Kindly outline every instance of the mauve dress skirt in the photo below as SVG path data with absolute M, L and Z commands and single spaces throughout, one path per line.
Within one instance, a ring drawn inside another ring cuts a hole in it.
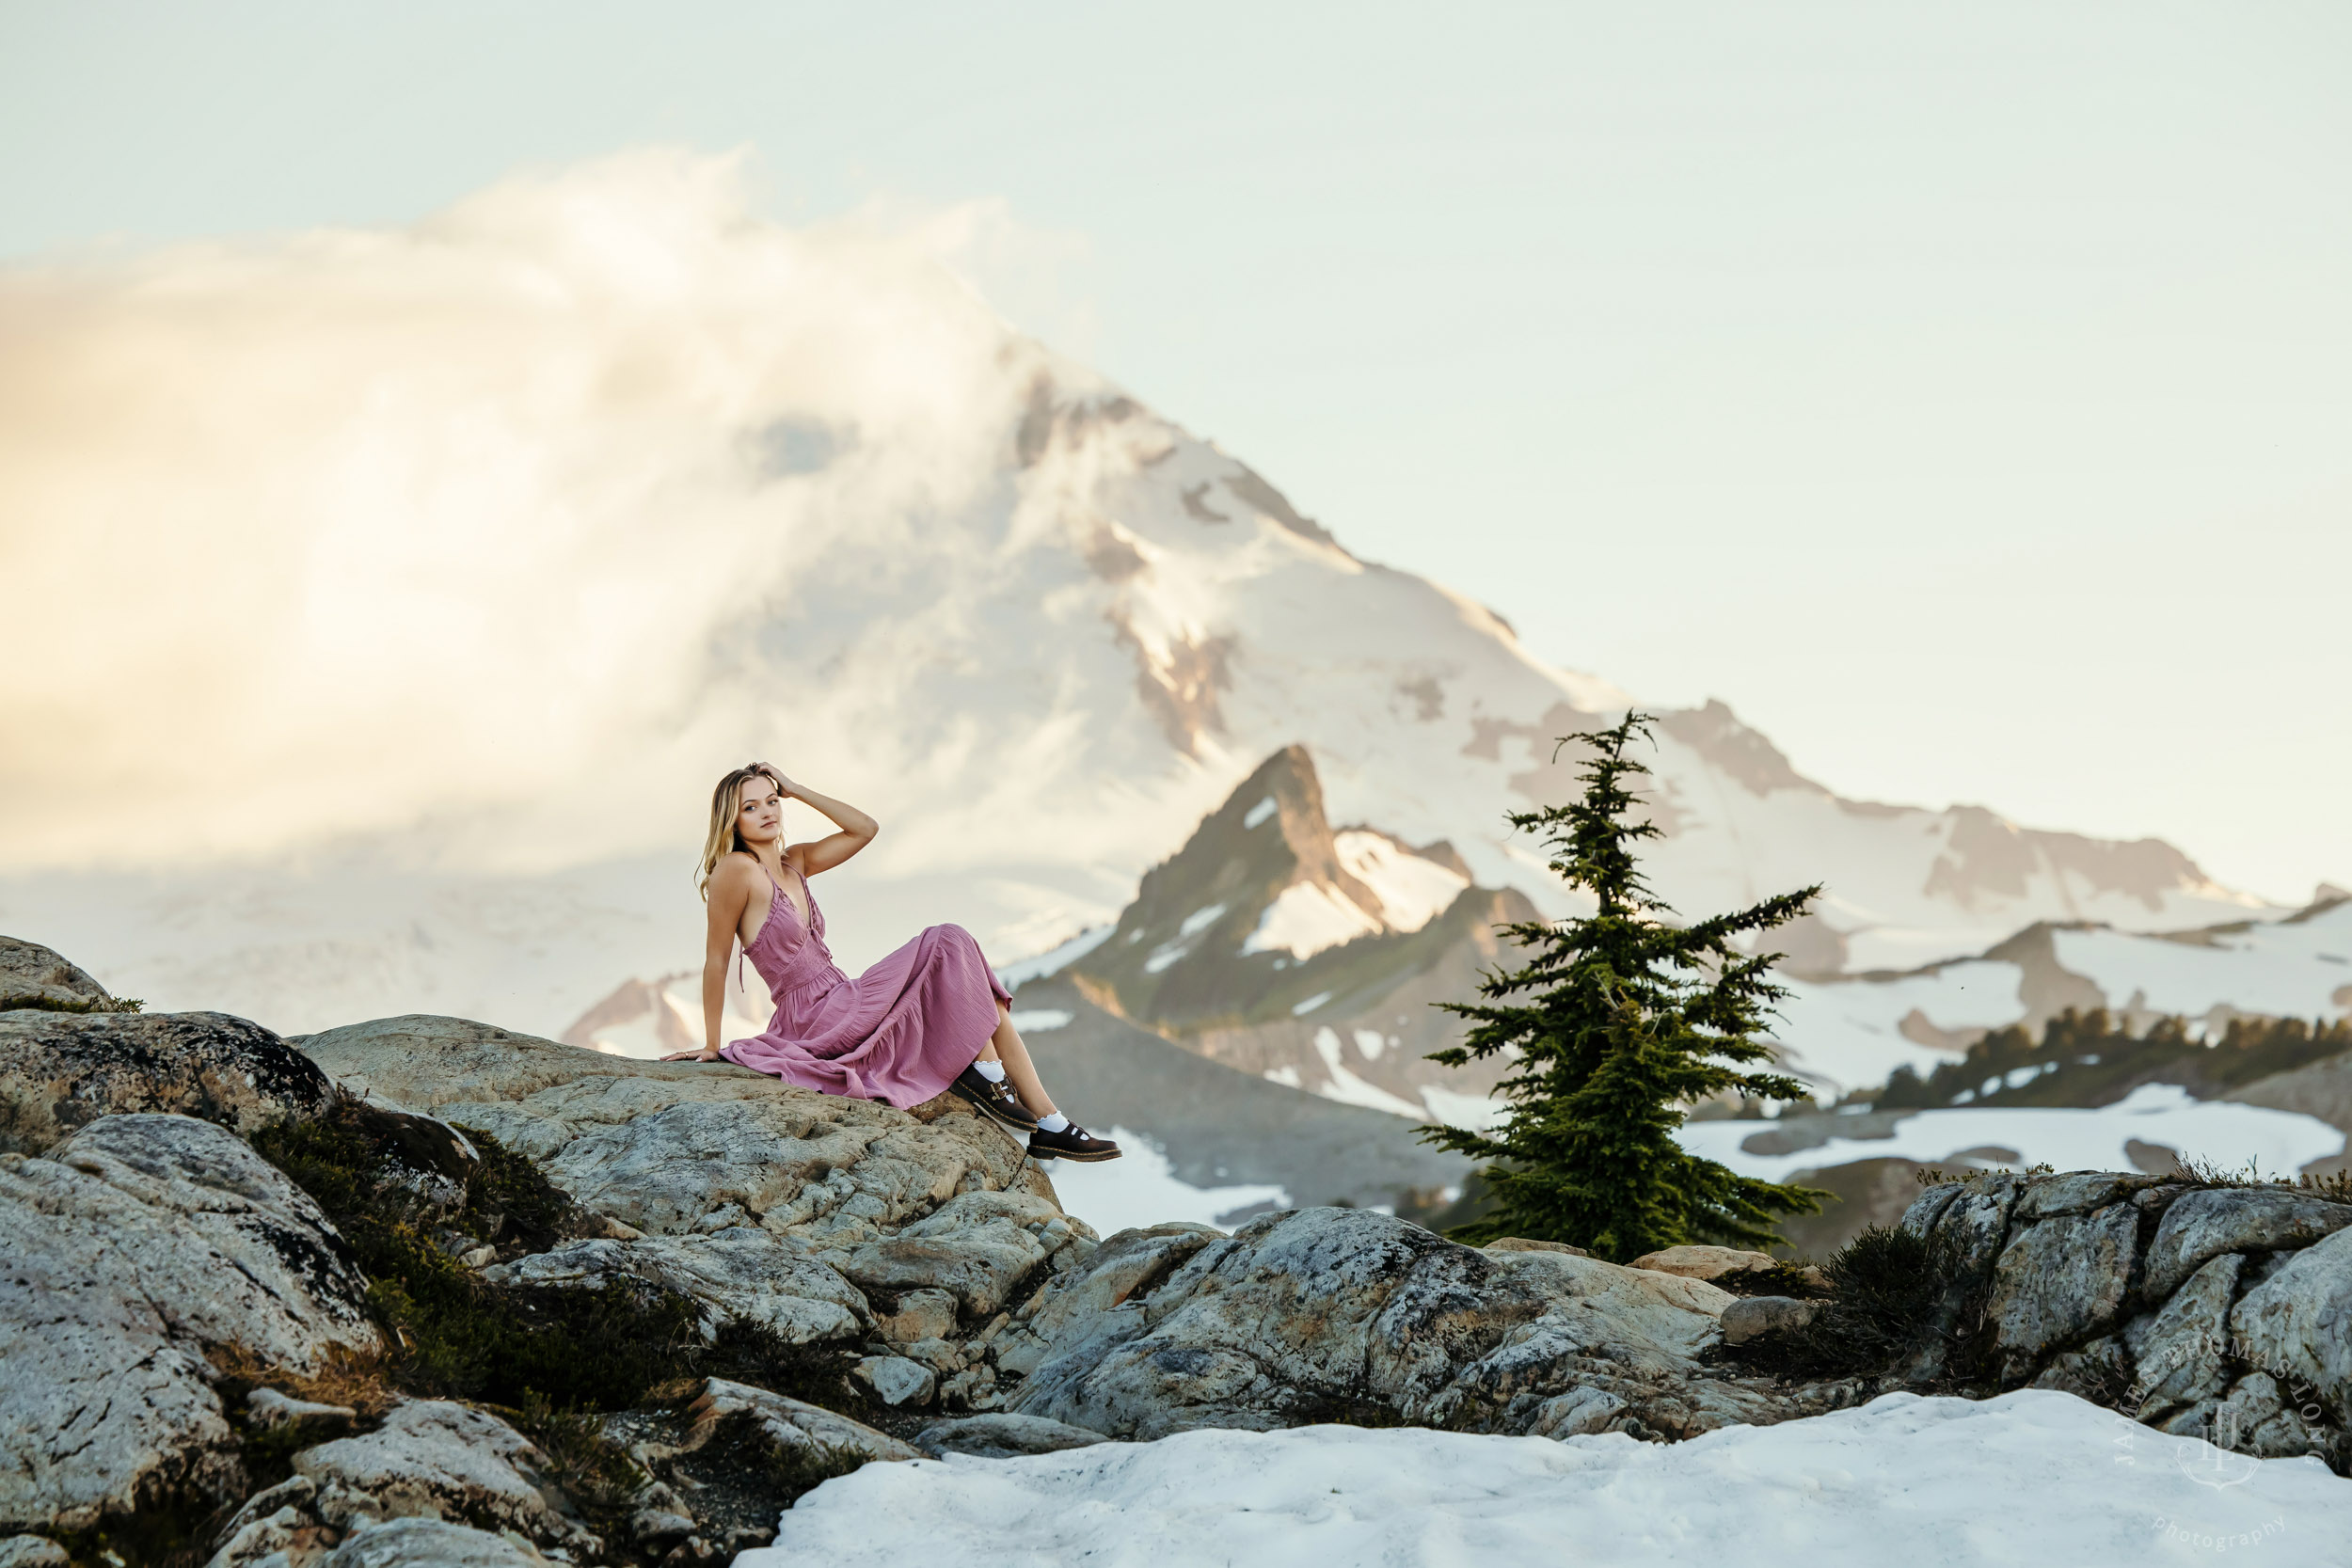
M 840 969 L 824 942 L 824 918 L 804 878 L 796 872 L 812 914 L 806 928 L 779 885 L 774 888 L 766 922 L 744 951 L 769 987 L 776 1010 L 766 1031 L 722 1049 L 723 1058 L 822 1093 L 873 1100 L 905 1110 L 935 1098 L 975 1059 L 998 1025 L 997 1005 L 1010 1000 L 969 932 L 954 925 L 931 927 L 853 979 Z

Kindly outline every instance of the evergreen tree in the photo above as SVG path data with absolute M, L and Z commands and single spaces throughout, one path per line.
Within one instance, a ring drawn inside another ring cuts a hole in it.
M 1688 926 L 1674 925 L 1639 873 L 1633 847 L 1661 830 L 1630 816 L 1640 802 L 1629 784 L 1649 770 L 1626 753 L 1633 739 L 1649 736 L 1650 716 L 1629 712 L 1615 728 L 1564 737 L 1591 747 L 1579 802 L 1510 816 L 1514 829 L 1541 834 L 1554 873 L 1595 896 L 1597 909 L 1588 917 L 1509 925 L 1505 934 L 1532 955 L 1521 968 L 1488 972 L 1479 988 L 1486 1003 L 1444 1005 L 1474 1023 L 1462 1045 L 1431 1055 L 1453 1066 L 1511 1051 L 1517 1064 L 1500 1086 L 1512 1113 L 1491 1134 L 1454 1128 L 1424 1128 L 1422 1137 L 1487 1162 L 1481 1173 L 1498 1206 L 1491 1214 L 1452 1233 L 1473 1243 L 1510 1235 L 1568 1243 L 1618 1261 L 1690 1242 L 1761 1246 L 1776 1240 L 1770 1228 L 1775 1215 L 1818 1212 L 1821 1192 L 1752 1180 L 1685 1151 L 1675 1137 L 1688 1104 L 1726 1090 L 1782 1101 L 1807 1098 L 1802 1084 L 1781 1073 L 1748 1069 L 1772 1057 L 1758 1033 L 1784 990 L 1769 975 L 1777 954 L 1741 955 L 1732 941 L 1796 920 L 1820 890 L 1814 886 Z

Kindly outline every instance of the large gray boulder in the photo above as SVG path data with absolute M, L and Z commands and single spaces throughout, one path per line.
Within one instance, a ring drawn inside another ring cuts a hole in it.
M 320 1115 L 335 1101 L 334 1085 L 315 1064 L 269 1031 L 244 1020 L 217 1013 L 144 1014 L 18 1010 L 0 1013 L 0 1149 L 37 1154 L 101 1117 L 136 1112 L 167 1112 L 199 1117 L 247 1134 L 273 1121 Z
M 1204 1425 L 1263 1429 L 1335 1419 L 1404 1421 L 1506 1432 L 1620 1431 L 1679 1437 L 1735 1421 L 1773 1421 L 1809 1408 L 1805 1397 L 1703 1368 L 1698 1356 L 1718 1340 L 1718 1314 L 1734 1297 L 1706 1283 L 1554 1251 L 1479 1252 L 1372 1211 L 1316 1209 L 1268 1215 L 1222 1239 L 1173 1227 L 1120 1235 L 1023 1308 L 1026 1320 L 995 1341 L 999 1370 L 1032 1368 L 1009 1407 L 1118 1437 L 1148 1439 Z
M 365 1283 L 314 1203 L 227 1129 L 189 1117 L 147 1114 L 101 1117 L 40 1158 L 0 1154 L 0 1527 L 87 1530 L 108 1517 L 175 1503 L 235 1501 L 245 1485 L 238 1446 L 214 1388 L 213 1354 L 227 1354 L 297 1372 L 315 1372 L 333 1351 L 380 1348 L 364 1310 Z
M 2352 1207 L 2302 1187 L 2201 1185 L 2174 1177 L 2072 1173 L 2053 1176 L 1986 1176 L 1925 1190 L 1901 1221 L 1906 1229 L 1948 1243 L 1947 1257 L 1960 1267 L 1933 1321 L 1931 1349 L 1906 1370 L 1913 1381 L 2004 1388 L 2032 1382 L 2122 1403 L 2150 1424 L 2264 1457 L 2317 1454 L 2341 1470 L 2352 1466 Z M 1954 1364 L 1952 1356 L 1973 1341 L 1990 1344 L 1991 1365 Z
M 576 1200 L 648 1234 L 707 1234 L 742 1225 L 851 1246 L 896 1233 L 963 1192 L 1020 1190 L 1059 1210 L 1050 1183 L 1018 1144 L 957 1101 L 939 1101 L 912 1114 L 873 1102 L 814 1093 L 727 1063 L 658 1063 L 617 1057 L 457 1019 L 408 1015 L 327 1031 L 298 1042 L 310 1058 L 343 1085 L 493 1133 L 506 1148 L 532 1157 Z
M 0 935 L 0 1010 L 29 1008 L 78 1013 L 113 1012 L 123 1006 L 86 972 L 45 945 Z
M 1073 1263 L 1094 1246 L 1093 1232 L 1061 1211 L 1049 1180 L 1015 1141 L 947 1096 L 914 1112 L 804 1090 L 726 1063 L 653 1063 L 615 1057 L 460 1020 L 419 1016 L 384 1020 L 306 1037 L 301 1047 L 349 1093 L 387 1099 L 486 1132 L 537 1162 L 555 1185 L 643 1238 L 575 1243 L 499 1267 L 493 1279 L 565 1286 L 632 1276 L 681 1291 L 704 1303 L 713 1320 L 761 1323 L 794 1342 L 853 1337 L 874 1325 L 866 1292 L 945 1292 L 975 1327 L 1039 1279 Z M 976 1370 L 955 1388 L 959 1407 L 992 1404 L 994 1374 Z

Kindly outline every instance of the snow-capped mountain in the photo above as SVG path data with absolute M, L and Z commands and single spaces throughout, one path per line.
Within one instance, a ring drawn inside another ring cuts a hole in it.
M 137 738 L 24 800 L 17 833 L 43 870 L 0 880 L 6 928 L 84 954 L 107 985 L 162 1006 L 229 1006 L 290 1031 L 424 1008 L 555 1034 L 629 976 L 649 980 L 698 963 L 702 920 L 688 881 L 709 779 L 754 754 L 876 814 L 886 829 L 872 850 L 818 883 L 845 961 L 870 960 L 930 922 L 959 921 L 1002 963 L 1114 919 L 1152 867 L 1268 756 L 1295 746 L 1313 761 L 1329 818 L 1392 836 L 1334 843 L 1336 901 L 1302 891 L 1253 939 L 1293 956 L 1348 925 L 1428 910 L 1455 878 L 1564 912 L 1567 898 L 1503 814 L 1569 794 L 1576 764 L 1554 741 L 1621 713 L 1629 694 L 1538 656 L 1494 612 L 1424 578 L 1360 559 L 1241 459 L 1016 333 L 918 246 L 844 227 L 795 232 L 747 215 L 725 170 L 644 158 L 501 187 L 409 231 L 256 246 L 248 267 L 133 276 L 84 315 L 175 330 L 176 312 L 241 324 L 196 385 L 141 388 L 154 412 L 55 457 L 54 490 L 158 541 L 245 531 L 199 557 L 119 542 L 128 615 L 117 630 L 158 662 L 203 648 L 203 678 L 140 709 Z M 2209 880 L 2176 848 L 2025 829 L 1975 806 L 1937 811 L 1849 801 L 1812 783 L 1722 704 L 1662 715 L 1654 753 L 1655 887 L 1688 915 L 1820 880 L 1828 890 L 1792 960 L 1812 974 L 1907 968 L 1977 953 L 2038 920 L 2175 931 L 2272 911 Z M 187 758 L 172 784 L 203 852 L 89 878 L 44 846 L 119 838 L 79 782 L 151 756 L 156 743 Z M 199 399 L 218 415 L 204 465 L 175 467 L 179 408 Z M 216 392 L 220 379 L 301 392 L 252 407 Z M 173 618 L 213 602 L 244 605 L 239 622 Z M 104 693 L 77 687 L 56 702 L 100 713 Z M 382 331 L 381 300 L 398 287 L 403 331 Z M 1671 595 L 1670 561 L 1631 576 Z M 255 561 L 298 564 L 255 587 Z
M 1095 924 L 1110 908 L 1085 908 L 1078 882 L 1139 872 L 1270 752 L 1300 745 L 1313 757 L 1333 821 L 1375 823 L 1406 843 L 1449 842 L 1471 881 L 1518 889 L 1547 910 L 1567 907 L 1533 845 L 1506 829 L 1504 813 L 1573 791 L 1575 754 L 1553 755 L 1558 736 L 1612 719 L 1628 702 L 1614 688 L 1536 658 L 1497 616 L 1422 578 L 1358 560 L 1253 470 L 1076 369 L 1029 350 L 1025 410 L 1009 430 L 999 513 L 921 531 L 921 563 L 844 546 L 818 616 L 781 614 L 758 643 L 774 682 L 808 670 L 840 673 L 797 728 L 879 754 L 894 776 L 938 778 L 947 815 L 926 817 L 891 869 L 911 875 L 958 855 L 981 875 L 1022 885 L 1033 913 L 1005 933 Z M 2036 920 L 2101 921 L 2129 929 L 2172 929 L 2247 915 L 2253 903 L 2216 886 L 2176 849 L 2153 841 L 2123 845 L 2025 830 L 1975 807 L 1935 812 L 1848 802 L 1805 780 L 1761 736 L 1717 703 L 1662 718 L 1651 808 L 1666 831 L 1649 869 L 1667 901 L 1696 913 L 1818 879 L 1829 889 L 1794 958 L 1814 972 L 1903 967 L 1976 951 Z

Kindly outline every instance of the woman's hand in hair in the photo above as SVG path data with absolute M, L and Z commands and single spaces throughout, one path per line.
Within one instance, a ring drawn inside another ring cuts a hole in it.
M 802 793 L 801 788 L 772 765 L 765 762 L 756 762 L 751 766 L 767 773 L 775 783 L 781 796 L 787 799 L 799 798 Z

